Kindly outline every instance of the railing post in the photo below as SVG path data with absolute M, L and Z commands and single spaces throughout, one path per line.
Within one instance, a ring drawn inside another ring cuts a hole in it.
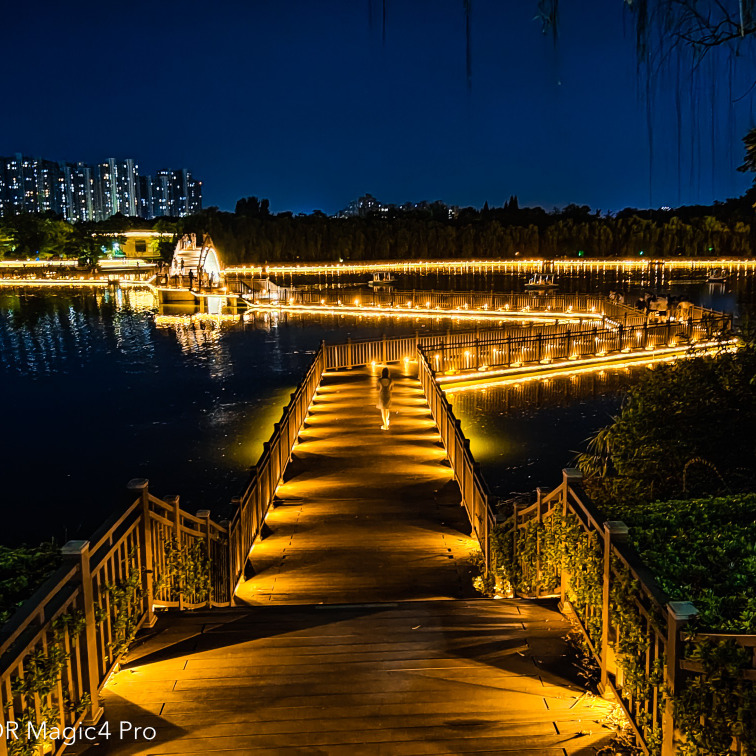
M 568 579 L 568 575 L 565 568 L 565 559 L 566 545 L 564 533 L 566 525 L 568 499 L 567 495 L 568 491 L 566 479 L 562 484 L 561 500 L 562 518 L 562 538 L 561 545 L 562 555 L 560 565 L 560 610 L 565 611 L 566 607 L 566 596 Z
M 699 613 L 691 602 L 681 601 L 674 601 L 667 604 L 667 636 L 665 656 L 666 658 L 664 680 L 667 696 L 662 717 L 662 745 L 661 756 L 674 756 L 676 752 L 675 745 L 675 733 L 674 704 L 675 696 L 680 687 L 680 671 L 679 663 L 682 656 L 681 650 L 680 633 L 683 627 Z
M 196 514 L 197 517 L 204 520 L 206 554 L 211 571 L 208 593 L 206 605 L 209 609 L 212 605 L 213 588 L 214 582 L 212 572 L 211 549 L 211 522 L 210 518 L 211 512 L 207 509 L 198 510 Z
M 381 347 L 381 362 L 385 364 L 386 360 L 387 350 L 387 338 L 385 333 L 382 334 Z
M 352 367 L 353 361 L 352 342 L 351 338 L 347 338 L 347 360 L 348 364 L 347 366 L 350 370 Z
M 582 472 L 576 468 L 563 468 L 562 493 L 562 507 L 563 521 L 566 521 L 568 509 L 568 500 L 569 490 L 571 485 L 581 483 L 583 476 Z M 564 610 L 567 605 L 567 587 L 569 580 L 569 575 L 565 569 L 563 556 L 561 568 L 560 585 L 560 609 Z M 565 544 L 563 539 L 562 544 L 563 555 L 565 550 Z
M 513 505 L 513 519 L 512 542 L 512 550 L 514 570 L 515 574 L 511 577 L 514 578 L 520 564 L 518 552 L 518 505 L 516 500 Z M 513 598 L 517 589 L 513 579 L 511 587 Z
M 167 495 L 162 498 L 167 504 L 173 508 L 173 536 L 176 542 L 176 547 L 179 551 L 182 547 L 182 538 L 180 518 L 181 514 L 178 495 Z M 184 606 L 183 585 L 177 585 L 178 593 L 179 611 L 183 610 Z
M 81 655 L 84 665 L 82 672 L 84 692 L 90 696 L 90 703 L 86 710 L 85 719 L 86 724 L 95 724 L 104 713 L 99 701 L 99 670 L 93 585 L 91 576 L 89 540 L 68 541 L 61 550 L 64 560 L 77 565 L 81 594 L 81 607 L 84 615 L 85 625 L 78 642 L 82 644 Z
M 154 626 L 156 619 L 153 606 L 154 600 L 154 563 L 151 521 L 151 515 L 149 503 L 149 479 L 131 479 L 127 485 L 128 490 L 140 493 L 141 505 L 140 545 L 142 554 L 142 585 L 146 607 L 145 626 L 150 627 Z
M 607 692 L 608 670 L 609 638 L 610 623 L 609 610 L 611 576 L 611 560 L 612 542 L 626 541 L 628 534 L 628 528 L 622 521 L 608 521 L 603 524 L 604 536 L 602 599 L 602 625 L 600 659 L 601 676 L 600 681 L 600 690 L 605 696 Z
M 541 560 L 540 561 L 541 549 L 541 538 L 536 530 L 536 552 L 535 575 L 535 596 L 540 597 Z M 539 526 L 543 520 L 541 508 L 543 492 L 541 487 L 536 487 L 536 520 Z

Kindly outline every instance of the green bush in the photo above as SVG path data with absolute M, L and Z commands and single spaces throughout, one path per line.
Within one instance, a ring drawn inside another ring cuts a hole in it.
M 586 488 L 599 505 L 608 507 L 617 502 L 636 504 L 662 500 L 752 491 L 756 485 L 756 349 L 751 342 L 736 353 L 685 360 L 658 366 L 648 371 L 630 391 L 618 417 L 590 440 L 587 452 L 578 456 L 578 465 L 586 476 Z
M 35 547 L 22 546 L 15 548 L 0 546 L 0 623 L 5 623 L 21 603 L 30 597 L 39 586 L 61 563 L 60 548 L 53 543 L 44 543 Z
M 605 508 L 609 519 L 622 520 L 630 527 L 630 537 L 662 588 L 674 600 L 688 600 L 694 603 L 699 612 L 699 628 L 756 634 L 756 493 L 723 497 L 659 502 L 635 506 L 615 505 Z

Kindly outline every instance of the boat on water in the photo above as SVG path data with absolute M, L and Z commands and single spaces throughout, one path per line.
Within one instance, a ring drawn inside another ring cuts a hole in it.
M 395 283 L 397 279 L 393 276 L 391 272 L 382 273 L 378 272 L 374 272 L 372 280 L 367 281 L 369 286 L 382 286 L 391 285 Z
M 558 288 L 558 284 L 554 281 L 554 277 L 542 274 L 536 274 L 530 278 L 530 279 L 524 286 L 525 289 L 530 290 L 549 290 Z
M 717 269 L 709 271 L 707 278 L 707 283 L 725 283 L 727 278 L 726 272 L 722 269 Z

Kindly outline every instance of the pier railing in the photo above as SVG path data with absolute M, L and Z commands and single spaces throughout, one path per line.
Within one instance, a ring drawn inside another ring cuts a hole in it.
M 325 288 L 287 288 L 281 287 L 279 297 L 280 304 L 326 306 L 359 306 L 384 307 L 402 309 L 423 308 L 428 309 L 469 311 L 480 310 L 505 313 L 550 312 L 571 312 L 602 316 L 610 301 L 601 295 L 569 294 L 505 293 L 470 291 L 443 291 L 416 289 L 410 290 L 372 290 L 368 291 Z M 633 309 L 627 308 L 628 314 Z
M 19 743 L 29 744 L 28 727 L 57 721 L 61 728 L 96 721 L 102 712 L 98 702 L 99 693 L 139 628 L 155 624 L 155 606 L 197 607 L 229 605 L 231 598 L 227 577 L 227 530 L 213 522 L 206 511 L 193 515 L 179 508 L 177 496 L 163 501 L 149 493 L 147 480 L 131 480 L 129 488 L 138 497 L 123 513 L 110 519 L 87 541 L 69 541 L 63 548 L 63 564 L 20 608 L 3 627 L 0 637 L 0 704 L 6 721 L 19 722 Z M 187 560 L 193 560 L 194 572 L 203 576 L 192 584 L 185 583 Z M 0 736 L 0 756 L 12 751 L 9 738 Z M 38 743 L 37 754 L 53 746 L 57 753 L 61 743 Z
M 338 344 L 328 344 L 325 348 L 325 369 L 351 368 L 376 363 L 398 362 L 415 359 L 417 346 L 421 348 L 436 372 L 465 370 L 540 362 L 544 360 L 566 359 L 629 351 L 693 344 L 697 341 L 710 340 L 727 331 L 731 325 L 730 317 L 704 311 L 702 317 L 696 320 L 647 323 L 645 317 L 640 325 L 630 327 L 620 326 L 607 328 L 591 327 L 588 321 L 564 321 L 555 316 L 555 323 L 543 324 L 532 323 L 525 327 L 506 325 L 495 328 L 425 333 L 416 332 L 414 336 L 388 337 L 348 341 Z
M 541 335 L 545 337 L 563 335 L 569 328 L 582 327 L 583 321 L 575 321 L 571 323 L 555 318 L 555 323 L 530 323 L 526 325 L 508 324 L 494 328 L 481 328 L 453 331 L 423 333 L 417 332 L 412 336 L 390 337 L 384 335 L 379 338 L 356 340 L 349 339 L 343 343 L 325 345 L 326 369 L 349 368 L 375 363 L 397 362 L 416 359 L 415 351 L 418 346 L 424 349 L 445 348 L 469 348 L 478 343 L 494 342 L 503 338 L 505 334 L 516 338 Z
M 321 345 L 304 377 L 292 394 L 279 422 L 274 424 L 274 431 L 270 438 L 263 446 L 263 451 L 256 465 L 251 468 L 251 477 L 241 496 L 232 500 L 232 514 L 228 527 L 229 553 L 229 589 L 232 595 L 239 582 L 243 577 L 248 555 L 261 530 L 267 513 L 275 497 L 275 491 L 281 481 L 316 391 L 326 368 L 325 346 Z
M 479 463 L 475 462 L 470 447 L 470 443 L 462 431 L 460 421 L 455 418 L 452 408 L 445 395 L 435 379 L 434 372 L 421 351 L 417 352 L 419 379 L 433 418 L 437 427 L 452 470 L 459 486 L 462 498 L 473 532 L 479 543 L 484 556 L 485 564 L 489 566 L 490 552 L 490 537 L 495 521 L 489 490 L 481 472 Z
M 505 571 L 513 578 L 517 592 L 528 597 L 560 596 L 562 610 L 576 622 L 599 668 L 601 689 L 612 692 L 623 709 L 644 752 L 649 754 L 652 743 L 660 743 L 663 756 L 677 754 L 677 733 L 673 699 L 691 675 L 705 673 L 703 664 L 693 658 L 694 643 L 732 641 L 753 655 L 756 636 L 731 633 L 691 633 L 684 628 L 697 614 L 694 604 L 684 601 L 670 601 L 628 539 L 628 527 L 620 521 L 606 521 L 582 488 L 582 474 L 576 469 L 565 469 L 561 485 L 548 494 L 539 489 L 536 503 L 523 507 L 514 506 L 514 513 L 497 527 L 497 537 L 511 556 Z M 579 548 L 581 562 L 573 573 L 569 572 L 569 548 Z M 743 678 L 756 679 L 756 658 L 749 669 L 739 671 Z
M 442 343 L 437 346 L 422 347 L 431 365 L 439 372 L 458 372 L 544 363 L 560 360 L 573 360 L 590 357 L 597 357 L 624 352 L 628 353 L 689 345 L 709 341 L 726 332 L 730 325 L 728 316 L 719 316 L 692 321 L 671 321 L 655 324 L 644 323 L 633 327 L 600 328 L 596 327 L 577 329 L 566 326 L 560 326 L 551 331 L 540 331 L 535 333 L 480 336 L 471 343 Z

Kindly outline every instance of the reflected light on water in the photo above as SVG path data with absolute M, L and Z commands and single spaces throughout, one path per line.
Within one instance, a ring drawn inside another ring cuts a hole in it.
M 570 464 L 575 452 L 583 449 L 585 440 L 598 429 L 608 424 L 619 409 L 627 389 L 647 367 L 619 369 L 606 368 L 598 371 L 551 377 L 547 380 L 526 380 L 448 395 L 454 411 L 470 444 L 474 457 L 481 465 L 484 476 L 495 493 L 504 496 L 511 492 L 532 490 L 537 486 L 557 484 L 559 471 Z

